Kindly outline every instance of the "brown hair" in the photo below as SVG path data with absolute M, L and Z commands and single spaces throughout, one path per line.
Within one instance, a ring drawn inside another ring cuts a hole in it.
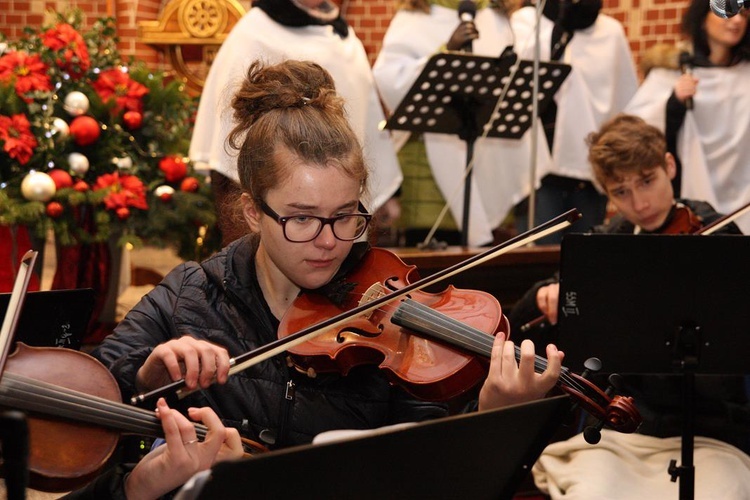
M 289 60 L 272 66 L 256 61 L 250 66 L 246 77 L 232 101 L 236 125 L 228 137 L 229 146 L 239 150 L 238 171 L 241 188 L 256 201 L 263 199 L 268 191 L 282 182 L 296 162 L 282 165 L 277 163 L 277 154 L 282 147 L 302 162 L 326 167 L 334 166 L 358 181 L 364 194 L 368 175 L 361 146 L 347 119 L 343 99 L 336 94 L 333 80 L 329 73 L 316 63 Z
M 595 179 L 603 187 L 606 181 L 618 181 L 623 173 L 643 172 L 657 166 L 666 167 L 666 141 L 664 135 L 655 127 L 648 124 L 642 119 L 632 115 L 620 114 L 601 126 L 600 131 L 589 134 L 586 141 L 589 147 L 588 159 L 592 167 Z

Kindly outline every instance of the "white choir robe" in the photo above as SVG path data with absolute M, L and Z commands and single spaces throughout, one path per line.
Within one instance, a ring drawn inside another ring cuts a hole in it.
M 693 68 L 693 74 L 698 80 L 697 90 L 693 100 L 693 109 L 688 111 L 677 138 L 677 152 L 682 164 L 682 197 L 707 201 L 721 213 L 727 214 L 750 202 L 750 122 L 750 96 L 744 87 L 750 79 L 750 62 L 744 62 L 732 67 Z M 636 95 L 626 109 L 628 113 L 640 116 L 649 123 L 664 131 L 666 122 L 666 104 L 681 73 L 676 70 L 657 68 L 651 70 Z M 745 234 L 750 234 L 750 215 L 744 215 L 735 221 Z
M 521 140 L 490 138 L 476 140 L 473 154 L 474 166 L 471 178 L 468 244 L 473 245 L 487 244 L 493 240 L 492 230 L 502 222 L 511 207 L 530 193 L 528 167 L 531 155 L 531 136 L 528 132 Z M 373 73 L 381 95 L 388 108 L 393 112 L 406 95 L 430 58 L 444 47 L 460 22 L 456 10 L 432 4 L 430 15 L 420 11 L 399 10 L 394 16 L 384 38 L 382 48 L 373 67 Z M 466 143 L 454 135 L 426 133 L 424 137 L 428 160 L 437 185 L 448 202 L 454 218 L 460 227 L 463 221 L 464 181 L 466 162 Z M 512 44 L 513 38 L 508 19 L 489 8 L 477 11 L 474 21 L 479 33 L 479 39 L 473 41 L 473 54 L 498 57 L 508 45 Z M 541 152 L 544 146 L 543 133 L 540 127 L 538 147 Z
M 587 159 L 588 147 L 585 141 L 588 134 L 598 130 L 603 123 L 622 111 L 636 92 L 638 87 L 637 76 L 629 46 L 623 27 L 617 20 L 600 13 L 592 26 L 575 32 L 564 53 L 560 62 L 573 66 L 571 72 L 554 97 L 557 107 L 553 153 L 549 159 L 549 148 L 544 151 L 545 159 L 539 163 L 551 162 L 547 171 L 539 171 L 540 177 L 548 173 L 584 180 L 593 180 L 592 171 Z M 516 36 L 515 49 L 522 59 L 534 59 L 536 7 L 523 7 L 511 15 L 511 23 Z M 550 61 L 551 39 L 554 23 L 542 15 L 540 22 L 540 61 Z
M 308 60 L 319 64 L 332 75 L 338 93 L 344 98 L 349 121 L 364 147 L 365 159 L 370 170 L 369 193 L 369 208 L 374 212 L 396 192 L 403 180 L 394 144 L 389 133 L 378 128 L 385 118 L 376 89 L 367 55 L 361 42 L 350 26 L 348 35 L 344 40 L 329 26 L 288 27 L 278 24 L 259 8 L 251 8 L 234 27 L 217 54 L 202 93 L 189 153 L 191 160 L 208 163 L 211 168 L 238 182 L 237 165 L 237 154 L 226 145 L 226 139 L 233 127 L 231 98 L 241 83 L 251 63 L 257 60 L 272 64 L 288 60 Z

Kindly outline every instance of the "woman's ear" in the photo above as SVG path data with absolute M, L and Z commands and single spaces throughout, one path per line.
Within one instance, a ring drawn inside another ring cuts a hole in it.
M 250 229 L 254 233 L 260 233 L 260 220 L 261 214 L 251 196 L 247 193 L 242 193 L 240 200 L 242 207 L 242 213 L 244 218 Z

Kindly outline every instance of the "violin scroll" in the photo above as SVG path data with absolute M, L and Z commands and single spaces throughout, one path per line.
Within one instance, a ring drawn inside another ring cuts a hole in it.
M 584 431 L 584 439 L 591 444 L 595 444 L 599 442 L 601 436 L 600 431 L 605 425 L 619 432 L 626 433 L 634 433 L 643 420 L 636 406 L 632 397 L 613 394 L 620 385 L 620 376 L 616 374 L 610 374 L 608 387 L 603 391 L 588 379 L 589 375 L 598 371 L 601 367 L 601 362 L 596 358 L 590 358 L 584 364 L 585 370 L 581 375 L 569 374 L 578 383 L 574 384 L 561 385 L 562 390 L 573 397 L 580 406 L 597 420 L 597 423 L 588 427 Z

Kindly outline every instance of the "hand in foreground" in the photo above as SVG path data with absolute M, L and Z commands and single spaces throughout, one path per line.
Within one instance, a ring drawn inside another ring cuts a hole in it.
M 480 392 L 479 399 L 479 410 L 488 410 L 531 401 L 542 398 L 556 383 L 560 375 L 564 354 L 551 344 L 546 347 L 548 365 L 544 373 L 536 373 L 534 368 L 535 356 L 534 344 L 529 340 L 524 340 L 520 347 L 520 362 L 516 362 L 515 347 L 512 341 L 507 341 L 504 333 L 498 333 L 493 344 L 489 373 Z
M 214 379 L 220 384 L 226 382 L 230 366 L 230 358 L 226 349 L 218 345 L 186 335 L 157 346 L 146 360 L 144 364 L 138 371 L 136 377 L 137 388 L 142 391 L 150 391 L 164 386 L 174 381 L 184 378 L 187 389 L 205 388 L 212 384 Z
M 541 287 L 537 292 L 536 297 L 537 307 L 548 320 L 551 325 L 555 325 L 558 320 L 559 288 L 559 283 L 554 283 Z
M 674 92 L 676 97 L 680 102 L 685 103 L 686 100 L 695 96 L 697 89 L 698 79 L 690 74 L 684 74 L 680 76 L 675 84 Z
M 237 459 L 243 457 L 243 449 L 238 430 L 231 428 L 225 428 L 216 414 L 209 407 L 189 409 L 189 414 L 192 419 L 203 422 L 209 429 L 204 442 L 197 441 L 195 426 L 177 410 L 170 409 L 162 397 L 157 404 L 157 414 L 161 422 L 167 444 L 158 447 L 144 457 L 127 477 L 124 490 L 128 499 L 148 499 L 157 498 L 180 486 L 196 473 L 210 468 L 214 463 L 224 460 Z

